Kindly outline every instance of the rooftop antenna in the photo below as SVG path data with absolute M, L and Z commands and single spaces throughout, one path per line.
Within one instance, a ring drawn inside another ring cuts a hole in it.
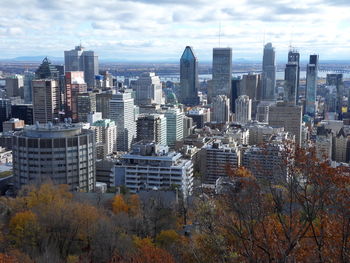
M 289 49 L 292 50 L 293 48 L 293 44 L 292 46 L 293 40 L 294 27 L 292 27 L 290 38 Z

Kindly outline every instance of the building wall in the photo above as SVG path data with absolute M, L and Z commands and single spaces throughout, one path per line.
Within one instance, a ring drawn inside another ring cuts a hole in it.
M 54 80 L 33 80 L 33 116 L 34 122 L 45 123 L 49 122 L 53 122 L 54 118 L 58 118 L 59 106 L 59 91 L 58 82 Z
M 13 168 L 16 187 L 20 187 L 33 182 L 40 182 L 49 178 L 55 183 L 60 184 L 68 184 L 71 190 L 87 191 L 93 191 L 95 186 L 95 151 L 94 153 L 95 141 L 93 132 L 79 132 L 73 136 L 70 136 L 63 131 L 56 133 L 60 134 L 58 137 L 42 138 L 37 133 L 39 138 L 33 137 L 34 132 L 28 137 L 25 132 L 20 132 L 15 135 L 12 140 L 13 146 Z

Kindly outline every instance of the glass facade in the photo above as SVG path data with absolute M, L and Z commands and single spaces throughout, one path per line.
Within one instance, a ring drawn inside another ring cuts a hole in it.
M 198 77 L 198 61 L 191 47 L 187 46 L 184 51 L 180 60 L 180 102 L 185 105 L 194 106 L 199 104 L 198 89 L 199 84 Z

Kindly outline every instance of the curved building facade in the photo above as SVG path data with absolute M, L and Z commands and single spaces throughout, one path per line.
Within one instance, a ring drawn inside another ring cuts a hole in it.
M 95 186 L 95 139 L 93 131 L 82 129 L 80 125 L 65 124 L 53 125 L 50 123 L 43 125 L 34 125 L 25 127 L 23 131 L 15 133 L 12 140 L 13 146 L 13 169 L 16 186 L 19 188 L 24 185 L 34 182 L 40 182 L 47 179 L 51 179 L 55 183 L 69 185 L 71 190 L 78 191 L 93 191 Z

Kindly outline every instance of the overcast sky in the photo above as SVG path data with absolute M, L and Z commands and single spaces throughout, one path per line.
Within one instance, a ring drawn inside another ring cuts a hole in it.
M 181 0 L 132 0 L 128 1 L 106 0 L 1 0 L 0 13 L 0 58 L 11 58 L 21 56 L 31 56 L 44 55 L 63 57 L 63 51 L 71 49 L 81 41 L 86 48 L 96 51 L 101 59 L 109 59 L 139 61 L 177 60 L 186 45 L 192 45 L 200 61 L 211 60 L 212 48 L 219 46 L 219 29 L 221 24 L 221 47 L 233 47 L 233 59 L 261 60 L 264 41 L 271 42 L 276 49 L 278 60 L 285 59 L 290 43 L 299 49 L 303 60 L 311 53 L 318 53 L 321 59 L 350 59 L 350 0 Z

